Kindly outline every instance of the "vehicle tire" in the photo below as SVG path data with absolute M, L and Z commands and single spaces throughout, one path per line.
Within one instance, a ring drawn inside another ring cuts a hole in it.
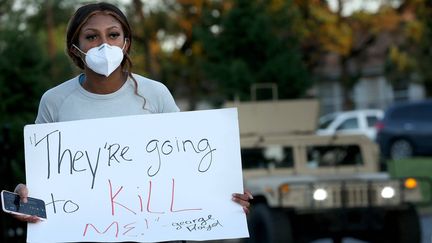
M 394 141 L 393 141 L 391 145 L 390 146 L 390 158 L 394 160 L 398 160 L 408 158 L 413 156 L 414 149 L 412 145 L 408 140 L 404 139 L 398 139 Z
M 421 229 L 420 220 L 415 207 L 410 205 L 408 208 L 389 212 L 386 218 L 385 223 L 385 230 L 384 239 L 379 242 L 404 243 L 421 243 Z
M 250 237 L 246 242 L 253 243 L 290 243 L 294 242 L 293 239 L 289 217 L 290 216 L 282 211 L 283 210 L 272 209 L 263 203 L 252 206 L 249 216 L 248 221 Z

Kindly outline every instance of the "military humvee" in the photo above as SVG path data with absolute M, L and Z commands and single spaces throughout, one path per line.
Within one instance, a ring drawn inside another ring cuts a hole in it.
M 332 238 L 334 242 L 340 242 L 345 236 L 372 242 L 408 242 L 413 243 L 421 241 L 421 229 L 417 212 L 414 204 L 428 202 L 431 198 L 424 198 L 420 188 L 427 186 L 431 189 L 429 181 L 424 178 L 392 178 L 385 171 L 381 171 L 379 151 L 377 145 L 365 136 L 357 135 L 323 136 L 315 136 L 319 103 L 315 100 L 298 100 L 294 101 L 278 101 L 231 103 L 225 106 L 238 108 L 240 125 L 243 172 L 245 186 L 254 196 L 252 209 L 248 216 L 250 235 L 249 242 L 270 243 L 293 242 L 308 242 L 322 238 Z

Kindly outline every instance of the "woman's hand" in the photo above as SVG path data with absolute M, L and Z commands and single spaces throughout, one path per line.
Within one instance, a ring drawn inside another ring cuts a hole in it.
M 252 204 L 248 201 L 250 200 L 254 199 L 253 198 L 252 194 L 247 190 L 245 190 L 243 194 L 238 193 L 234 193 L 232 196 L 232 200 L 242 206 L 245 213 L 247 214 L 249 213 L 249 209 L 251 205 Z
M 14 191 L 16 193 L 20 196 L 20 200 L 24 203 L 27 203 L 28 191 L 28 189 L 25 184 L 24 184 L 21 183 L 17 185 Z M 13 214 L 13 216 L 17 219 L 21 221 L 33 223 L 36 223 L 40 221 L 40 219 L 39 218 L 35 216 L 23 215 L 19 215 Z

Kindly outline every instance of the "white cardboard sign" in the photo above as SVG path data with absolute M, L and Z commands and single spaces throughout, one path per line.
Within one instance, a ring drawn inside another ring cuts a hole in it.
M 31 196 L 43 199 L 46 203 L 48 220 L 35 224 L 28 224 L 27 242 L 120 242 L 125 241 L 148 242 L 176 240 L 205 240 L 239 238 L 248 237 L 246 218 L 241 206 L 231 200 L 232 193 L 243 191 L 237 109 L 225 109 L 132 116 L 32 125 L 26 126 L 24 130 L 27 185 Z

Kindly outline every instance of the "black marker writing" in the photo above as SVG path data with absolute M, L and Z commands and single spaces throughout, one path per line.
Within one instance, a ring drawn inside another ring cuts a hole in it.
M 151 165 L 147 171 L 147 174 L 151 177 L 155 176 L 159 172 L 161 168 L 162 162 L 162 155 L 167 156 L 171 154 L 176 151 L 179 153 L 182 152 L 187 152 L 191 151 L 197 154 L 205 152 L 205 153 L 201 158 L 197 168 L 199 172 L 203 173 L 208 171 L 212 165 L 213 159 L 213 152 L 217 149 L 212 149 L 212 148 L 208 139 L 204 138 L 200 140 L 196 143 L 190 140 L 178 140 L 176 137 L 174 142 L 170 140 L 161 141 L 156 139 L 151 140 L 146 144 L 145 151 L 148 153 L 157 155 L 157 165 L 155 169 L 152 169 L 154 165 Z
M 182 222 L 176 222 L 172 223 L 172 226 L 177 230 L 186 229 L 190 232 L 201 230 L 211 231 L 213 228 L 218 227 L 223 227 L 219 220 L 212 217 L 214 216 L 211 215 L 206 216 L 208 217 L 202 217 L 190 220 L 180 221 Z
M 102 142 L 103 146 L 95 147 L 92 145 L 91 149 L 73 149 L 67 145 L 64 141 L 71 142 L 63 139 L 61 130 L 55 130 L 46 134 L 39 140 L 36 139 L 36 134 L 29 139 L 34 140 L 34 146 L 45 149 L 47 170 L 47 180 L 53 176 L 53 167 L 55 167 L 57 175 L 68 174 L 73 175 L 77 173 L 84 173 L 91 176 L 91 189 L 94 189 L 100 166 L 110 166 L 124 162 L 130 162 L 134 160 L 131 157 L 130 147 L 117 143 Z M 186 153 L 199 155 L 197 162 L 197 172 L 202 173 L 209 171 L 214 161 L 214 152 L 216 149 L 212 147 L 209 139 L 203 138 L 198 140 L 186 139 L 179 139 L 176 137 L 173 139 L 152 139 L 145 143 L 144 151 L 141 149 L 137 149 L 144 152 L 147 158 L 144 158 L 144 162 L 148 163 L 147 174 L 150 177 L 157 175 L 163 167 L 164 161 L 167 157 L 182 153 Z
M 62 208 L 64 213 L 73 213 L 79 210 L 79 205 L 71 200 L 56 200 L 53 193 L 51 193 L 51 199 L 49 203 L 46 203 L 46 206 L 52 205 L 53 213 L 56 214 L 57 214 L 57 206 L 56 208 L 57 203 L 63 204 L 63 206 Z
M 51 168 L 53 160 L 57 162 L 57 174 L 60 175 L 64 170 L 66 166 L 68 172 L 71 176 L 75 173 L 90 173 L 92 178 L 91 183 L 92 190 L 94 187 L 100 162 L 106 160 L 106 164 L 110 167 L 112 161 L 119 163 L 132 161 L 128 154 L 129 150 L 129 146 L 123 146 L 117 143 L 113 143 L 111 144 L 107 143 L 102 147 L 98 147 L 95 151 L 81 150 L 72 151 L 70 148 L 64 148 L 62 134 L 58 129 L 42 137 L 39 141 L 35 139 L 35 147 L 41 146 L 44 143 L 46 147 L 47 180 L 52 177 Z M 54 159 L 51 152 L 57 150 L 57 158 Z

